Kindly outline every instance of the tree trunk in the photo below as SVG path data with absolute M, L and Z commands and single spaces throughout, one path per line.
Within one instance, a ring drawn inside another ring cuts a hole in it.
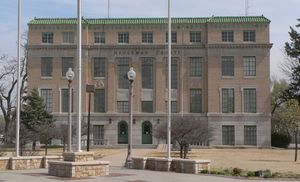
M 45 156 L 47 156 L 48 143 L 47 139 L 46 141 L 45 148 Z
M 65 152 L 66 142 L 65 141 L 65 137 L 63 135 L 63 152 Z
M 34 140 L 32 144 L 32 151 L 36 151 L 36 140 Z
M 298 143 L 298 139 L 297 141 L 298 137 L 298 132 L 296 132 L 295 137 L 295 161 L 294 159 L 295 163 L 297 161 L 297 157 Z
M 183 158 L 183 154 L 184 144 L 180 144 L 180 158 Z

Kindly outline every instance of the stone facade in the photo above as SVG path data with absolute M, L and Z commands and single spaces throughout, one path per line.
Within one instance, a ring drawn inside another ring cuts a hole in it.
M 210 170 L 210 165 L 211 161 L 209 160 L 200 160 L 180 159 L 175 159 L 177 158 L 171 159 L 161 158 L 133 157 L 132 160 L 133 160 L 133 164 L 132 168 L 135 169 L 145 169 L 157 171 L 172 171 L 182 173 L 198 174 L 199 173 L 203 170 Z
M 60 156 L 22 156 L 18 157 L 0 157 L 0 170 L 20 170 L 31 169 L 44 168 L 48 168 L 48 161 L 55 160 L 60 160 L 63 158 Z
M 270 50 L 271 46 L 269 38 L 269 20 L 262 16 L 253 17 L 220 17 L 198 18 L 173 18 L 172 31 L 177 33 L 177 42 L 172 44 L 172 57 L 177 58 L 177 83 L 176 88 L 172 89 L 172 99 L 176 106 L 173 116 L 190 116 L 199 117 L 209 128 L 213 129 L 213 141 L 201 141 L 206 145 L 213 146 L 224 145 L 222 126 L 234 126 L 234 132 L 233 146 L 247 145 L 245 140 L 245 126 L 255 126 L 256 141 L 252 145 L 259 147 L 269 147 L 271 142 L 270 105 L 270 90 L 269 86 L 270 74 Z M 137 76 L 134 89 L 134 104 L 133 145 L 156 145 L 160 143 L 151 133 L 159 124 L 166 121 L 166 65 L 165 61 L 168 55 L 166 40 L 167 24 L 165 19 L 153 18 L 148 19 L 138 18 L 129 18 L 127 19 L 87 19 L 83 20 L 82 47 L 82 103 L 83 119 L 87 121 L 88 95 L 84 89 L 86 84 L 94 84 L 97 89 L 104 89 L 105 97 L 104 112 L 96 112 L 94 105 L 94 96 L 92 96 L 91 109 L 91 124 L 96 127 L 100 125 L 102 134 L 92 133 L 92 145 L 122 145 L 119 134 L 120 121 L 128 122 L 128 113 L 118 112 L 118 101 L 128 101 L 128 89 L 119 88 L 119 74 L 118 60 L 126 57 L 129 66 L 133 66 Z M 67 123 L 67 113 L 62 112 L 62 89 L 67 88 L 67 82 L 62 71 L 62 57 L 72 57 L 76 61 L 76 19 L 35 19 L 29 22 L 28 59 L 28 88 L 48 89 L 52 91 L 48 98 L 52 111 L 58 122 Z M 222 113 L 222 88 L 234 88 L 234 113 Z M 143 79 L 142 58 L 153 58 L 152 81 L 152 88 L 143 88 Z M 256 91 L 255 100 L 256 113 L 245 112 L 244 103 L 244 88 L 254 88 Z M 230 76 L 222 76 L 222 63 L 220 59 L 225 56 L 234 56 L 234 74 Z M 191 112 L 191 89 L 201 89 L 201 112 L 197 113 Z M 244 59 L 245 55 L 255 57 L 255 76 L 244 76 Z M 103 58 L 105 62 L 105 75 L 101 77 L 94 77 L 94 58 Z M 44 56 L 52 59 L 52 74 L 46 77 L 41 75 L 42 69 L 41 60 Z M 190 61 L 193 57 L 201 58 L 201 76 L 191 76 L 192 67 Z M 222 31 L 234 31 L 234 39 L 230 42 L 223 42 L 222 37 Z M 146 121 L 151 123 L 150 138 L 146 141 L 143 132 L 143 128 Z M 46 32 L 53 33 L 53 43 L 42 43 L 42 34 Z M 142 32 L 152 32 L 153 40 L 149 43 L 142 43 Z M 142 101 L 151 101 L 153 112 L 142 112 Z M 129 43 L 118 43 L 119 32 L 126 32 L 129 36 Z M 105 32 L 105 43 L 95 43 L 95 36 L 96 32 Z M 70 43 L 64 43 L 63 32 L 72 32 L 74 36 L 74 41 Z M 244 40 L 244 31 L 250 31 L 255 32 L 254 41 L 248 42 Z M 200 42 L 191 42 L 191 32 L 200 32 Z M 77 81 L 76 75 L 73 84 L 76 89 Z M 77 119 L 74 112 L 73 120 Z M 73 68 L 77 70 L 77 63 Z M 74 97 L 75 104 L 78 98 Z M 76 103 L 73 110 L 76 111 Z
M 94 160 L 93 153 L 94 152 L 67 152 L 63 154 L 64 160 L 65 161 L 49 161 L 48 164 L 49 164 L 48 173 L 49 175 L 62 177 L 71 178 L 81 178 L 91 176 L 104 176 L 109 175 L 109 162 L 105 161 L 98 161 Z

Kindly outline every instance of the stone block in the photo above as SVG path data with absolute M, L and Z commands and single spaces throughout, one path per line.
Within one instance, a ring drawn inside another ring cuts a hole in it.
M 132 157 L 132 168 L 135 169 L 139 169 L 143 170 L 146 169 L 146 165 L 147 157 Z
M 10 167 L 10 158 L 8 157 L 0 157 L 0 170 L 8 170 Z
M 76 162 L 80 162 L 93 161 L 94 159 L 94 153 L 92 152 L 67 152 L 63 153 L 64 162 L 65 161 Z

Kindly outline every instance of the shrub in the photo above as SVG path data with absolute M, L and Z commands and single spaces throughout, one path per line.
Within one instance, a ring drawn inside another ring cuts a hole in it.
M 256 176 L 254 171 L 248 171 L 246 175 L 248 177 L 255 177 Z
M 283 148 L 287 148 L 289 145 L 291 141 L 291 137 L 287 134 L 277 133 L 272 133 L 271 138 L 271 145 L 274 147 Z
M 202 170 L 199 172 L 203 174 L 208 174 L 210 172 L 206 169 Z
M 263 173 L 263 177 L 266 178 L 272 178 L 272 174 L 270 170 L 268 169 L 266 170 L 264 170 Z
M 238 176 L 240 176 L 242 172 L 242 169 L 240 168 L 233 168 L 232 173 L 233 171 L 233 175 Z

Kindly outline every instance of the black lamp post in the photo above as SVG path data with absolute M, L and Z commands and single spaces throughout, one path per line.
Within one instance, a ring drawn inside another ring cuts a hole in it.
M 132 66 L 127 74 L 128 79 L 130 83 L 130 102 L 129 119 L 129 123 L 128 140 L 128 152 L 125 165 L 127 168 L 131 168 L 132 166 L 132 160 L 131 156 L 132 148 L 132 125 L 133 119 L 132 115 L 133 109 L 133 95 L 134 81 L 136 77 L 136 73 L 133 69 L 133 67 Z
M 72 144 L 72 122 L 71 118 L 72 106 L 72 91 L 71 84 L 74 78 L 74 71 L 73 73 L 72 68 L 68 68 L 68 71 L 66 73 L 66 77 L 68 81 L 69 100 L 68 111 L 68 152 L 71 152 L 72 148 L 71 146 Z
M 86 87 L 86 93 L 87 91 L 89 95 L 88 102 L 88 121 L 87 136 L 87 151 L 91 150 L 90 149 L 90 115 L 91 99 L 91 94 L 94 93 L 95 89 L 94 85 L 91 85 L 87 84 Z

